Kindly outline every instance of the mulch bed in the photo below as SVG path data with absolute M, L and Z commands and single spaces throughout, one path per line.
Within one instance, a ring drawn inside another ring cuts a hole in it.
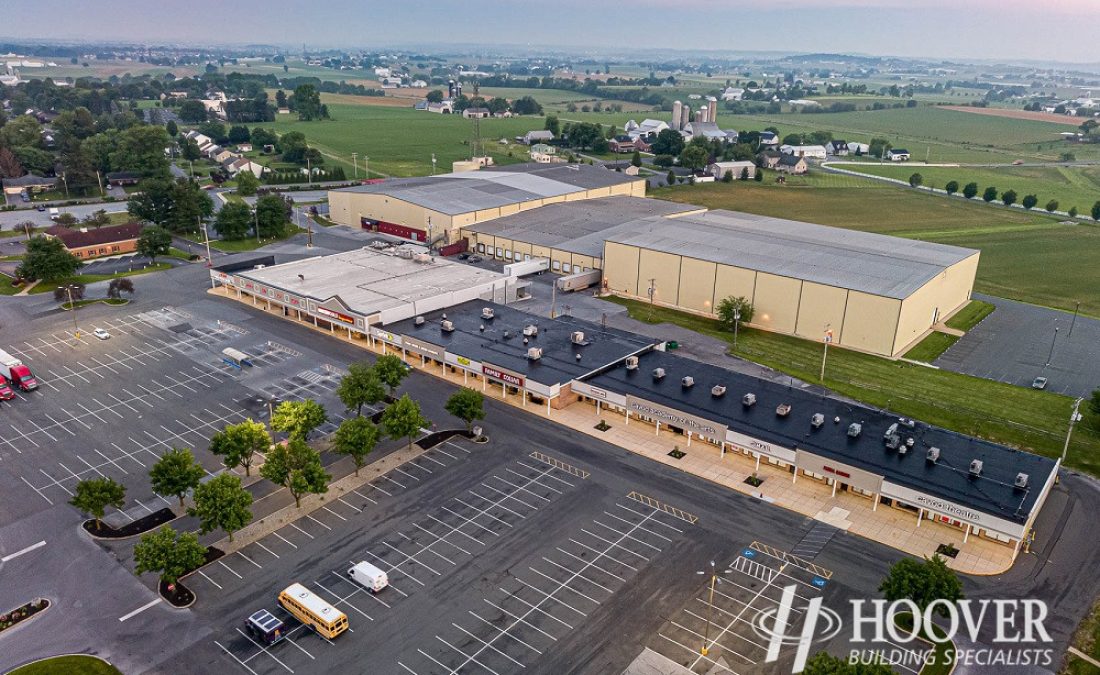
M 666 454 L 676 459 L 680 459 L 687 455 L 686 453 L 677 449 L 675 449 Z
M 749 475 L 743 482 L 754 487 L 759 487 L 764 481 L 759 477 Z
M 15 626 L 21 622 L 27 620 L 42 611 L 49 607 L 49 601 L 45 599 L 40 598 L 25 604 L 9 612 L 0 615 L 0 631 L 2 631 Z
M 159 584 L 159 591 L 161 596 L 174 607 L 181 608 L 187 607 L 194 603 L 196 598 L 193 592 L 186 587 L 182 582 L 177 581 L 170 591 L 166 582 L 162 581 Z
M 170 508 L 163 508 L 134 521 L 120 528 L 115 528 L 101 522 L 99 527 L 94 519 L 84 521 L 83 526 L 88 533 L 96 537 L 108 539 L 113 539 L 130 537 L 150 531 L 178 517 Z
M 954 546 L 950 544 L 941 544 L 936 548 L 936 553 L 940 555 L 952 558 L 956 558 L 960 551 Z
M 473 439 L 474 435 L 464 429 L 450 429 L 432 433 L 425 436 L 416 442 L 417 446 L 423 449 L 429 449 L 447 440 L 456 436 L 461 436 L 468 439 Z

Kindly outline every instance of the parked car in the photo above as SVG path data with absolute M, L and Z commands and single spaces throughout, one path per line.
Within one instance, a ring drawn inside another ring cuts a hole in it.
M 468 257 L 467 261 L 471 263 L 477 263 L 482 261 L 481 257 L 477 255 L 472 255 Z
M 42 205 L 39 205 L 35 208 L 40 212 L 45 212 L 46 210 L 46 206 Z
M 1045 377 L 1036 377 L 1031 384 L 1032 388 L 1040 390 L 1045 389 L 1049 380 Z
M 257 641 L 265 645 L 272 645 L 282 640 L 285 636 L 284 623 L 277 618 L 267 610 L 262 609 L 249 616 L 245 623 L 246 631 Z
M 111 335 L 109 332 L 104 329 L 100 328 L 93 329 L 93 335 L 97 338 L 101 340 L 105 340 L 110 339 Z

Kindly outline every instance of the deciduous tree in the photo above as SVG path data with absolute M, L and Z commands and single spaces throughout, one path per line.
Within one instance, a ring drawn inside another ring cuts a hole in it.
M 391 396 L 392 396 L 405 378 L 409 372 L 409 367 L 397 355 L 387 354 L 378 357 L 373 369 L 378 377 L 387 387 Z
M 251 196 L 255 195 L 260 186 L 260 182 L 253 172 L 246 170 L 241 170 L 236 174 L 235 178 L 237 185 L 237 194 L 243 197 Z
M 196 535 L 190 532 L 178 533 L 170 527 L 164 527 L 144 534 L 134 548 L 135 572 L 139 574 L 150 572 L 157 573 L 161 582 L 168 585 L 174 585 L 182 575 L 201 566 L 205 560 L 206 549 L 199 541 Z
M 348 410 L 355 409 L 357 416 L 361 416 L 362 406 L 367 405 L 373 405 L 383 400 L 386 392 L 381 380 L 373 368 L 365 363 L 352 363 L 348 369 L 348 373 L 341 380 L 336 393 Z
M 26 243 L 26 251 L 22 263 L 18 269 L 19 276 L 29 280 L 54 281 L 73 275 L 83 264 L 80 260 L 67 251 L 59 239 L 40 236 L 34 236 Z
M 1006 206 L 1010 206 L 1016 203 L 1018 196 L 1015 190 L 1010 189 L 1006 191 L 1001 195 L 1001 199 L 1002 203 Z M 992 201 L 991 199 L 986 201 Z
M 366 458 L 376 445 L 380 437 L 380 431 L 369 418 L 359 417 L 352 417 L 342 422 L 334 435 L 333 442 L 333 451 L 352 457 L 355 467 L 356 476 L 364 464 Z
M 224 205 L 218 213 L 214 221 L 213 227 L 220 237 L 226 240 L 241 240 L 247 238 L 253 226 L 252 211 L 246 203 L 238 202 L 229 202 Z
M 327 421 L 327 413 L 322 405 L 311 399 L 306 399 L 301 401 L 286 401 L 281 403 L 275 408 L 271 423 L 272 428 L 278 431 L 286 433 L 290 439 L 304 441 L 309 433 Z
M 956 180 L 952 180 L 947 182 L 945 186 L 945 190 L 947 194 L 952 195 L 958 192 L 959 188 L 959 184 Z
M 188 491 L 193 490 L 198 487 L 205 472 L 201 465 L 196 462 L 191 450 L 173 448 L 160 457 L 150 470 L 149 474 L 152 488 L 156 493 L 164 495 L 173 495 L 177 497 L 182 508 L 184 505 L 184 498 Z
M 297 507 L 300 507 L 300 497 L 305 494 L 322 494 L 327 492 L 330 475 L 325 472 L 318 453 L 301 440 L 292 439 L 284 444 L 277 444 L 269 454 L 260 471 L 262 476 L 276 484 L 287 488 L 294 498 Z
M 120 510 L 125 504 L 125 487 L 108 477 L 83 479 L 75 487 L 73 496 L 69 503 L 87 515 L 91 515 L 95 520 L 97 529 L 101 528 L 101 521 L 104 516 L 106 507 L 112 506 Z
M 422 416 L 420 406 L 406 394 L 393 404 L 389 405 L 383 413 L 381 420 L 382 427 L 388 437 L 396 440 L 404 438 L 408 440 L 408 445 L 411 449 L 414 438 L 422 429 L 430 425 L 430 421 Z
M 248 477 L 256 455 L 270 447 L 271 442 L 266 429 L 263 423 L 248 419 L 240 423 L 228 425 L 221 431 L 216 433 L 211 437 L 210 448 L 211 453 L 220 456 L 224 465 L 228 468 L 243 467 Z
M 954 572 L 948 568 L 943 558 L 935 555 L 920 562 L 910 558 L 903 558 L 893 565 L 885 579 L 881 583 L 879 589 L 887 600 L 894 601 L 905 599 L 912 600 L 922 613 L 935 600 L 945 600 L 954 602 L 963 598 L 962 584 Z M 938 605 L 936 611 L 946 618 L 948 614 L 945 607 Z
M 242 487 L 240 478 L 231 474 L 223 473 L 196 488 L 193 494 L 194 506 L 188 510 L 188 515 L 199 518 L 200 526 L 200 533 L 205 534 L 216 529 L 223 529 L 232 542 L 234 532 L 242 528 L 252 520 L 251 505 L 253 501 L 252 495 Z
M 719 301 L 716 309 L 716 313 L 721 323 L 729 330 L 733 330 L 736 323 L 751 323 L 754 313 L 754 307 L 750 301 L 744 297 L 738 297 L 730 296 Z
M 970 182 L 965 185 L 963 189 L 963 194 L 966 199 L 971 199 L 975 197 L 978 193 L 978 186 L 976 182 Z
M 144 228 L 138 238 L 136 245 L 136 249 L 139 254 L 149 258 L 151 262 L 155 264 L 155 260 L 157 256 L 166 255 L 170 250 L 172 242 L 172 234 L 162 227 L 152 225 Z
M 983 200 L 988 203 L 996 200 L 998 195 L 998 191 L 996 187 L 990 186 L 985 189 L 983 193 Z
M 469 433 L 471 431 L 473 421 L 484 419 L 485 415 L 484 406 L 484 395 L 480 392 L 467 387 L 462 387 L 447 400 L 444 407 L 446 411 L 464 422 Z

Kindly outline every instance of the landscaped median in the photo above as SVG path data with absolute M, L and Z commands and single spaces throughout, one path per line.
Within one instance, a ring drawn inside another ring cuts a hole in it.
M 120 671 L 104 660 L 95 656 L 78 654 L 51 657 L 35 661 L 10 671 L 7 675 L 121 675 Z

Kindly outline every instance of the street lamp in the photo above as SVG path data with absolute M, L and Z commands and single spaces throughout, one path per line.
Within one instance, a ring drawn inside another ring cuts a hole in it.
M 738 330 L 739 322 L 741 318 L 741 314 L 740 309 L 735 309 L 733 313 L 733 317 L 735 325 L 733 349 L 736 353 L 737 348 Z
M 708 613 L 705 628 L 704 638 L 700 653 L 703 656 L 707 656 L 709 652 L 708 641 L 709 643 L 709 629 L 713 619 L 714 606 L 713 601 L 716 584 L 721 583 L 722 579 L 719 578 L 718 574 L 729 574 L 733 572 L 732 568 L 718 572 L 714 561 L 710 561 L 710 585 L 708 605 Z M 706 575 L 707 571 L 697 571 L 696 575 Z
M 820 381 L 823 382 L 824 378 L 828 346 L 831 342 L 833 338 L 833 333 L 830 327 L 831 324 L 826 324 L 823 339 L 824 345 L 822 362 L 820 376 Z
M 80 332 L 77 320 L 76 308 L 72 293 L 73 284 L 65 285 L 66 294 L 67 292 L 71 313 L 72 311 L 74 326 L 74 338 L 80 338 Z
M 1052 360 L 1053 353 L 1058 335 L 1060 328 L 1055 326 L 1055 329 L 1050 349 L 1047 360 L 1045 365 L 1049 366 Z

